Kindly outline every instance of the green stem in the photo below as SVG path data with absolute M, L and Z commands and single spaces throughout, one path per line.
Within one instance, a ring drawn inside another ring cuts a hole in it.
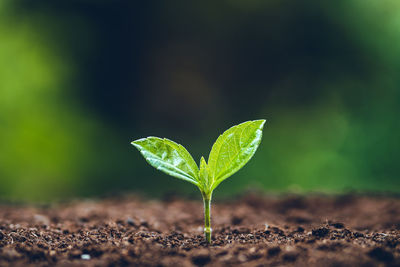
M 204 207 L 204 211 L 205 225 L 204 232 L 206 240 L 210 245 L 211 243 L 211 235 L 212 231 L 211 226 L 211 194 L 209 195 L 202 193 L 203 197 Z

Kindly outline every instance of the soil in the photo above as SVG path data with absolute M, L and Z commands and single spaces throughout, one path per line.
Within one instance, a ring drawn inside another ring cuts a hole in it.
M 212 245 L 205 244 L 202 232 L 203 214 L 201 201 L 187 200 L 172 197 L 162 200 L 148 200 L 133 196 L 129 197 L 90 201 L 79 201 L 46 207 L 0 204 L 0 266 L 268 266 L 400 266 L 400 198 L 396 197 L 349 195 L 345 196 L 264 196 L 248 195 L 231 201 L 213 203 L 212 211 L 213 241 Z

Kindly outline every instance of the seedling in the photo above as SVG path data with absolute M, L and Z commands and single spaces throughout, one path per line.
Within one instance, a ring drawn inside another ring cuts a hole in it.
M 220 135 L 212 147 L 207 164 L 203 156 L 200 159 L 200 170 L 190 154 L 183 146 L 165 138 L 149 137 L 136 140 L 131 143 L 138 149 L 149 164 L 161 171 L 174 177 L 190 182 L 198 187 L 202 195 L 204 204 L 205 224 L 204 232 L 207 243 L 211 243 L 211 217 L 210 213 L 211 205 L 211 201 L 213 190 L 223 181 L 243 167 L 252 157 L 255 153 L 261 141 L 263 127 L 266 120 L 257 120 L 253 121 L 248 121 L 232 127 Z

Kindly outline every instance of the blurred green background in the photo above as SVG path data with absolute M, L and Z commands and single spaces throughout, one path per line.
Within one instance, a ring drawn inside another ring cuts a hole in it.
M 130 144 L 132 140 L 150 135 L 167 137 L 184 145 L 198 161 L 201 155 L 207 155 L 217 136 L 232 125 L 251 119 L 266 118 L 267 122 L 262 143 L 256 155 L 245 168 L 223 183 L 216 195 L 233 195 L 249 187 L 270 191 L 322 192 L 369 191 L 400 192 L 400 122 L 400 0 L 287 1 L 283 0 L 159 1 L 73 0 L 0 0 L 0 199 L 38 201 L 129 192 L 139 192 L 154 196 L 161 196 L 167 193 L 198 194 L 192 185 L 170 178 L 148 166 L 141 156 Z

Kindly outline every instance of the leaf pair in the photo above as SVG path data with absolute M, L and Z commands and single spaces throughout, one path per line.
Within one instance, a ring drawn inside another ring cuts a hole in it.
M 208 160 L 208 165 L 203 156 L 200 161 L 200 170 L 190 154 L 183 146 L 165 138 L 151 137 L 144 138 L 131 142 L 141 153 L 149 164 L 161 171 L 165 173 L 192 183 L 199 187 L 202 193 L 209 195 L 221 182 L 229 177 L 243 167 L 252 157 L 256 151 L 261 141 L 263 127 L 266 120 L 256 120 L 254 121 L 248 121 L 232 127 L 219 136 L 212 148 Z

